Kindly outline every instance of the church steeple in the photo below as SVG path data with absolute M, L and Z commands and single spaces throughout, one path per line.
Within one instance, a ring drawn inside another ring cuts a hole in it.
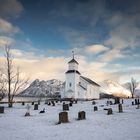
M 80 64 L 75 60 L 74 55 L 74 51 L 72 51 L 72 60 L 71 60 L 67 63 L 73 63 Z
M 72 61 L 71 59 L 68 63 L 68 71 L 65 73 L 76 73 L 80 74 L 80 72 L 78 70 L 78 63 L 75 59 L 74 51 L 72 51 Z

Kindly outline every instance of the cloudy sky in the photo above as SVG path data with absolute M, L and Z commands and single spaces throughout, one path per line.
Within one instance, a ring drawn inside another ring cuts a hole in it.
M 88 77 L 97 82 L 107 79 L 111 79 L 122 83 L 129 81 L 132 76 L 138 81 L 140 81 L 140 7 L 140 0 L 65 0 L 0 0 L 0 57 L 1 67 L 4 57 L 3 49 L 5 45 L 10 45 L 12 48 L 12 52 L 16 65 L 20 66 L 23 75 L 29 76 L 33 80 L 37 78 L 46 80 L 56 78 L 61 80 L 65 80 L 65 72 L 67 69 L 67 63 L 71 58 L 72 54 L 71 51 L 74 50 L 76 59 L 79 63 L 79 70 L 83 75 Z

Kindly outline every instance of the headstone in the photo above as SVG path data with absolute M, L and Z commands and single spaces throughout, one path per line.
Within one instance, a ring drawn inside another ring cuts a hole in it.
M 69 109 L 69 105 L 67 104 L 63 104 L 63 111 L 68 111 Z
M 98 107 L 96 106 L 94 106 L 94 111 L 98 111 Z
M 120 114 L 121 113 L 123 112 L 122 104 L 118 104 L 118 108 Z
M 116 96 L 114 104 L 120 104 L 120 99 L 121 98 L 117 97 Z
M 92 101 L 92 105 L 95 105 L 97 103 L 94 101 Z
M 139 104 L 138 103 L 136 98 L 135 101 L 135 105 Z
M 122 98 L 121 102 L 123 105 L 124 102 Z
M 0 113 L 4 113 L 4 106 L 0 106 Z
M 45 108 L 39 112 L 40 113 L 45 113 Z
M 107 115 L 112 115 L 113 113 L 112 108 L 108 108 Z
M 34 110 L 38 110 L 38 104 L 34 104 Z
M 63 106 L 65 103 L 66 102 L 63 102 Z
M 78 113 L 78 120 L 82 120 L 86 119 L 86 115 L 85 111 L 81 111 L 79 112 Z
M 25 105 L 25 102 L 22 102 L 22 105 Z
M 65 123 L 69 122 L 68 119 L 68 112 L 60 112 L 59 115 L 59 123 L 58 121 L 59 125 L 61 123 Z
M 75 100 L 75 104 L 77 104 L 77 102 L 79 101 Z
M 55 107 L 55 105 L 54 101 L 51 101 L 53 107 L 54 105 Z
M 113 105 L 112 101 L 110 101 L 110 105 Z
M 31 105 L 27 104 L 27 113 L 26 111 L 25 116 L 30 116 L 30 106 Z
M 140 104 L 140 100 L 138 98 L 138 106 Z
M 51 104 L 49 101 L 48 103 L 49 107 Z
M 72 103 L 71 101 L 69 104 L 69 105 L 71 108 L 73 104 Z

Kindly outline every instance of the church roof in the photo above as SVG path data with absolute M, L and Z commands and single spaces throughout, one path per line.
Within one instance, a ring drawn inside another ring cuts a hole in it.
M 79 76 L 89 83 L 93 85 L 100 86 L 100 85 L 88 78 L 83 76 Z
M 79 64 L 74 58 L 67 63 L 74 63 Z
M 79 71 L 75 70 L 69 70 L 65 73 L 76 73 L 80 75 L 81 75 Z

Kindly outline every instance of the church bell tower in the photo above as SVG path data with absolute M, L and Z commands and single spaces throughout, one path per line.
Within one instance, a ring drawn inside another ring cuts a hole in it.
M 68 71 L 64 74 L 66 74 L 66 78 L 65 93 L 65 97 L 63 98 L 70 98 L 77 99 L 78 97 L 78 88 L 80 76 L 81 75 L 79 71 L 78 70 L 78 65 L 79 65 L 77 61 L 75 60 L 74 56 L 74 52 L 73 53 L 72 51 L 73 55 L 72 61 L 71 59 L 68 63 Z

